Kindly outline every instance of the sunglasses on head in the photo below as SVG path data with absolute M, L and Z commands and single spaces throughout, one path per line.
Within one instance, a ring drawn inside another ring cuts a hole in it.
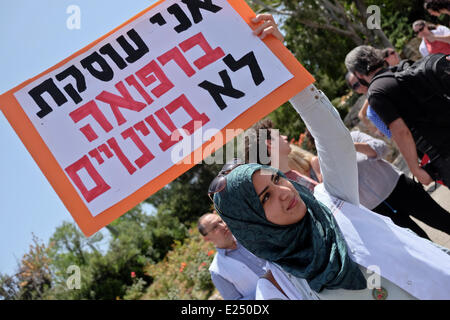
M 358 81 L 356 81 L 355 83 L 351 85 L 351 89 L 354 91 L 356 91 L 359 87 L 360 89 L 361 83 Z
M 209 186 L 208 191 L 208 195 L 211 200 L 216 208 L 219 212 L 221 214 L 220 210 L 216 207 L 213 199 L 213 195 L 225 189 L 226 185 L 226 175 L 227 175 L 233 170 L 237 167 L 243 164 L 242 160 L 236 158 L 229 162 L 227 162 L 219 172 L 217 176 L 213 179 Z

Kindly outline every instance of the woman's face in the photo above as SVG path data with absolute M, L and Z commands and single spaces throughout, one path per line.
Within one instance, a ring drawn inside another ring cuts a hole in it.
M 414 32 L 416 33 L 419 38 L 423 38 L 431 34 L 431 33 L 426 24 L 424 25 L 417 25 L 413 27 Z
M 396 51 L 392 49 L 393 50 L 389 50 L 388 55 L 385 59 L 385 60 L 389 65 L 390 66 L 395 66 L 400 63 L 400 58 Z
M 431 9 L 428 9 L 428 13 L 433 16 L 439 17 L 440 16 L 440 12 L 439 11 L 435 11 Z
M 306 215 L 306 205 L 300 197 L 297 191 L 290 181 L 281 177 L 275 172 L 264 170 L 257 170 L 252 177 L 252 181 L 256 192 L 264 209 L 267 220 L 278 225 L 289 225 L 299 222 Z

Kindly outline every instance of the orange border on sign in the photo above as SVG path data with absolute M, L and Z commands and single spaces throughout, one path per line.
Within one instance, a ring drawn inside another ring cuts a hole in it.
M 85 52 L 110 35 L 135 20 L 163 2 L 165 0 L 160 0 L 151 6 L 103 36 L 59 63 L 33 78 L 28 80 L 0 96 L 0 106 L 5 116 L 29 152 L 84 234 L 88 237 L 113 221 L 194 166 L 196 164 L 184 164 L 182 160 L 129 196 L 94 217 L 91 213 L 41 137 L 24 111 L 14 96 L 16 92 L 35 80 L 62 66 L 74 58 Z M 294 77 L 258 102 L 234 120 L 217 134 L 211 142 L 207 142 L 185 158 L 195 158 L 191 156 L 198 154 L 206 149 L 211 150 L 221 146 L 214 145 L 214 141 L 219 141 L 215 137 L 219 135 L 226 137 L 225 133 L 226 129 L 246 129 L 281 105 L 296 94 L 314 82 L 314 78 L 307 71 L 281 42 L 273 37 L 267 37 L 264 42 L 294 76 Z M 228 0 L 228 2 L 251 27 L 250 19 L 256 15 L 244 0 Z M 228 137 L 225 143 L 234 137 Z M 205 158 L 210 154 L 204 154 Z

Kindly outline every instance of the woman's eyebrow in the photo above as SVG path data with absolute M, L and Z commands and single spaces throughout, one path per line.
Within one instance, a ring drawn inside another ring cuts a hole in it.
M 265 192 L 266 192 L 269 187 L 270 186 L 266 186 L 258 196 L 258 198 Z M 271 179 L 272 183 L 275 177 L 274 173 L 273 175 L 272 173 Z

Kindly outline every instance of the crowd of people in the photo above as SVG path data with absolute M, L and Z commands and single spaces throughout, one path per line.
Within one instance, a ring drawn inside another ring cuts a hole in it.
M 345 62 L 348 72 L 345 78 L 352 91 L 368 96 L 358 116 L 374 134 L 394 140 L 417 183 L 383 158 L 388 148 L 384 141 L 357 130 L 349 133 L 336 110 L 325 95 L 312 84 L 289 100 L 312 135 L 318 155 L 313 155 L 290 143 L 268 119 L 256 123 L 247 133 L 245 143 L 245 159 L 236 159 L 226 164 L 209 186 L 208 194 L 214 204 L 215 212 L 203 214 L 198 221 L 198 228 L 205 241 L 211 241 L 218 250 L 210 267 L 212 281 L 224 299 L 314 299 L 450 299 L 450 250 L 432 242 L 426 232 L 411 217 L 450 235 L 450 213 L 443 208 L 422 188 L 436 180 L 446 187 L 450 186 L 450 29 L 419 20 L 411 26 L 418 37 L 422 38 L 420 51 L 424 58 L 418 61 L 401 60 L 399 55 L 392 47 L 381 50 L 366 45 L 358 46 L 348 53 Z M 283 38 L 271 14 L 259 14 L 251 21 L 258 25 L 253 32 L 258 37 L 274 36 L 283 42 Z M 431 15 L 450 14 L 450 0 L 426 0 L 424 6 Z M 252 158 L 252 154 L 267 154 L 269 159 Z

